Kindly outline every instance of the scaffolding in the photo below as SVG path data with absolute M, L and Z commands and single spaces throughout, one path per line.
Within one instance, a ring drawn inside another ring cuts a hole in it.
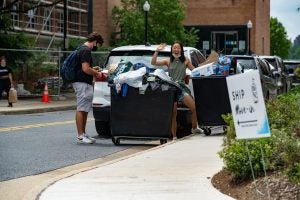
M 13 0 L 3 0 L 2 7 L 10 6 L 10 13 L 13 25 L 15 30 L 24 32 L 29 34 L 33 36 L 35 42 L 34 46 L 39 46 L 37 47 L 43 48 L 47 51 L 50 49 L 56 48 L 57 43 L 62 41 L 64 37 L 64 1 L 67 1 L 67 8 L 66 6 L 67 13 L 67 35 L 66 33 L 67 38 L 83 38 L 87 36 L 88 32 L 88 0 L 66 0 L 62 1 L 54 0 L 47 0 L 23 1 L 17 1 L 12 5 Z

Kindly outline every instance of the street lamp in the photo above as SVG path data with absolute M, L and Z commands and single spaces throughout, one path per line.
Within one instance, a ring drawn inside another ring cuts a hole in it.
M 251 40 L 250 35 L 251 29 L 253 25 L 250 19 L 247 24 L 248 34 L 248 54 L 249 56 L 251 51 L 250 44 Z
M 150 5 L 147 0 L 146 2 L 145 0 L 144 6 L 143 4 L 143 9 L 145 13 L 145 45 L 147 45 L 147 33 L 148 19 L 148 13 L 150 9 Z

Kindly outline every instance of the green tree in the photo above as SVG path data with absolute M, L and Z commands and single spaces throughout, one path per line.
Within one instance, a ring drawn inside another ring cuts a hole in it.
M 271 55 L 277 55 L 283 58 L 288 58 L 289 54 L 289 51 L 292 45 L 290 40 L 289 40 L 285 29 L 281 22 L 279 22 L 277 18 L 272 18 L 271 16 L 270 23 L 270 45 Z
M 295 45 L 291 48 L 290 55 L 289 57 L 292 59 L 300 59 L 300 45 L 297 46 Z
M 0 55 L 5 55 L 9 62 L 9 66 L 13 68 L 14 74 L 14 79 L 17 80 L 19 79 L 23 81 L 27 80 L 29 68 L 30 65 L 28 64 L 36 55 L 29 51 L 24 51 L 24 49 L 29 49 L 33 43 L 33 39 L 28 37 L 22 32 L 14 32 L 13 30 L 12 23 L 10 18 L 10 14 L 0 14 Z M 9 51 L 6 49 L 13 49 L 13 51 Z
M 148 13 L 148 42 L 151 44 L 156 44 L 164 42 L 170 44 L 177 40 L 181 41 L 185 45 L 194 47 L 198 40 L 197 31 L 196 29 L 186 30 L 182 24 L 185 16 L 184 9 L 184 4 L 179 0 L 154 0 L 150 2 L 151 6 L 150 10 Z M 114 7 L 112 11 L 112 16 L 116 26 L 116 31 L 112 35 L 112 44 L 118 46 L 128 44 L 144 44 L 145 22 L 145 18 L 143 8 L 144 0 L 121 0 L 121 7 Z

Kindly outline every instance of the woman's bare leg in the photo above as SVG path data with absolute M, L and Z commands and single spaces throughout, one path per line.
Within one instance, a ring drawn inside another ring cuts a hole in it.
M 195 102 L 193 98 L 189 95 L 185 95 L 183 99 L 183 101 L 184 105 L 185 105 L 189 108 L 192 113 L 191 117 L 192 127 L 193 129 L 197 128 L 198 123 L 197 120 L 197 115 L 196 111 Z

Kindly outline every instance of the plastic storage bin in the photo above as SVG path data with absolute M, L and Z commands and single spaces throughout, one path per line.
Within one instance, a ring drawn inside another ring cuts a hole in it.
M 144 94 L 139 94 L 139 89 L 128 86 L 127 92 L 127 96 L 122 96 L 122 90 L 119 95 L 116 91 L 115 87 L 111 87 L 111 130 L 112 140 L 116 145 L 120 144 L 120 138 L 137 138 L 160 139 L 160 143 L 166 143 L 171 134 L 171 126 L 173 106 L 175 100 L 176 88 L 170 86 L 168 90 L 163 91 L 159 88 L 156 90 L 152 91 L 151 87 L 147 88 Z
M 210 135 L 211 131 L 209 126 L 219 126 L 226 125 L 226 124 L 220 115 L 224 114 L 231 113 L 230 101 L 229 99 L 227 85 L 226 80 L 226 76 L 218 75 L 210 75 L 212 76 L 194 77 L 192 79 L 195 101 L 197 116 L 199 127 L 203 127 L 206 135 Z

